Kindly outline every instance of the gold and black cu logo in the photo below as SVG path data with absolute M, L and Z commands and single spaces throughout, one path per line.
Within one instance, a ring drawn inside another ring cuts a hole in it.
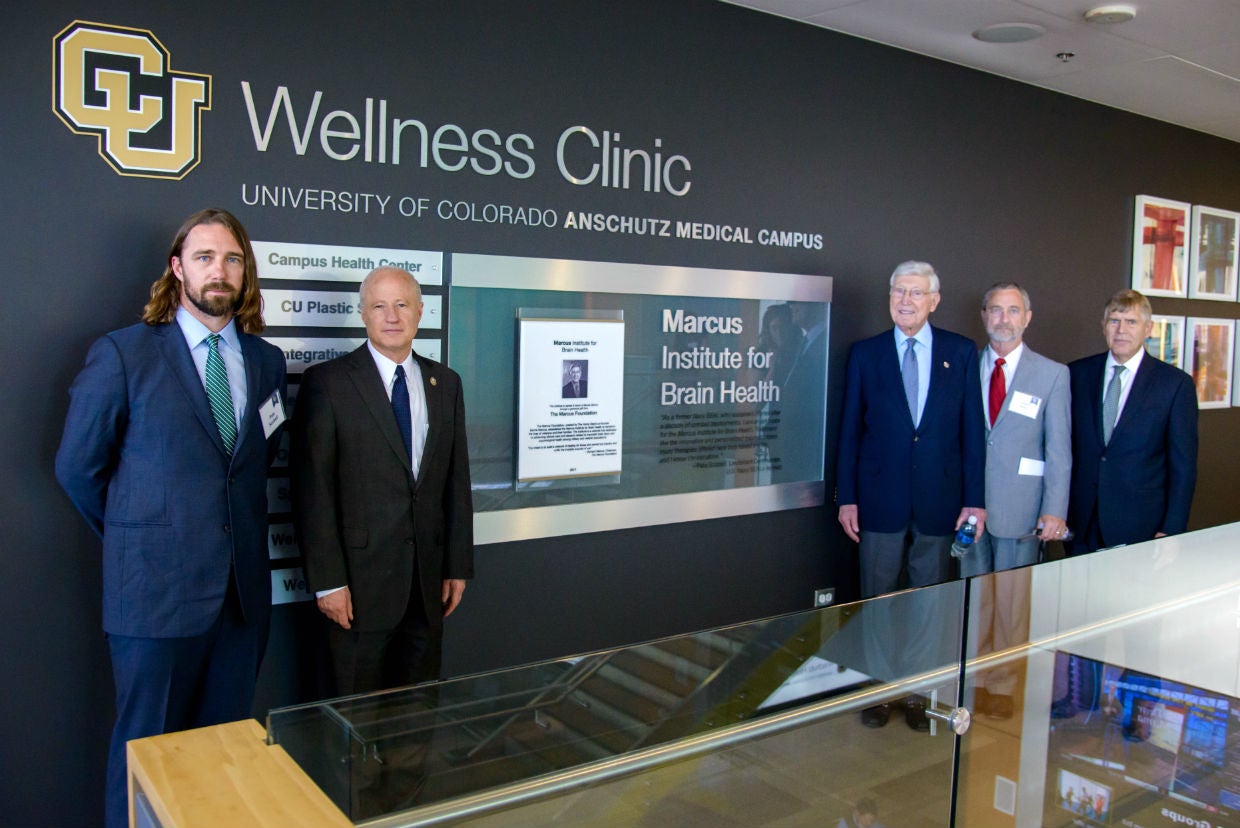
M 99 153 L 119 175 L 181 179 L 200 161 L 200 113 L 210 108 L 210 75 L 170 71 L 168 51 L 150 31 L 75 20 L 53 39 L 53 111 L 74 133 L 97 135 Z

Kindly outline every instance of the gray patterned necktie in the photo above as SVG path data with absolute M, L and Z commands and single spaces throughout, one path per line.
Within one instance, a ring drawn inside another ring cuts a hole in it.
M 218 344 L 222 337 L 218 334 L 212 333 L 207 336 L 208 350 L 205 371 L 205 384 L 210 408 L 226 450 L 231 456 L 238 436 L 227 369 L 218 349 Z
M 1114 365 L 1113 370 L 1113 375 L 1106 389 L 1103 402 L 1103 429 L 1104 445 L 1109 444 L 1117 418 L 1122 385 L 1121 378 L 1125 368 L 1121 365 Z
M 909 338 L 906 342 L 906 349 L 902 362 L 902 374 L 905 393 L 911 416 L 916 427 L 918 419 L 918 394 L 919 388 L 918 363 L 914 348 L 916 340 Z

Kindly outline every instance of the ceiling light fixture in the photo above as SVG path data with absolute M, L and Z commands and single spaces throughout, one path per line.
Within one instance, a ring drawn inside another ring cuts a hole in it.
M 1015 43 L 1029 41 L 1043 36 L 1046 32 L 1045 28 L 1037 24 L 1016 22 L 1018 23 L 1002 23 L 985 26 L 973 32 L 972 36 L 977 40 L 988 43 Z
M 1135 18 L 1136 10 L 1134 6 L 1125 4 L 1109 4 L 1096 7 L 1085 12 L 1083 17 L 1087 22 L 1097 24 L 1115 24 L 1128 22 Z

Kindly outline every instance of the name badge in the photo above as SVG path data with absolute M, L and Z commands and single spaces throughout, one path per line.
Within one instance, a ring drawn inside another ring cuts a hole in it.
M 1012 400 L 1009 406 L 1009 410 L 1015 413 L 1034 419 L 1038 416 L 1039 411 L 1042 404 L 1042 399 L 1023 392 L 1014 392 L 1012 396 Z
M 270 438 L 275 431 L 287 418 L 283 402 L 279 391 L 277 388 L 271 396 L 262 403 L 258 410 L 260 420 L 263 426 L 265 438 Z
M 1018 475 L 1040 477 L 1044 476 L 1044 461 L 1025 457 L 1022 457 L 1019 462 Z

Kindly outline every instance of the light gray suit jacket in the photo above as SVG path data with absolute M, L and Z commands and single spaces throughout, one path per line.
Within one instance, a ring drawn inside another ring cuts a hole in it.
M 1002 408 L 992 428 L 987 413 L 986 506 L 987 510 L 986 529 L 994 537 L 1016 538 L 1034 531 L 1039 515 L 1046 514 L 1066 518 L 1071 475 L 1071 397 L 1069 372 L 1066 366 L 1039 355 L 1025 345 Z M 1031 417 L 1020 412 L 1032 408 L 1030 397 L 1037 400 L 1036 415 Z M 1039 462 L 1043 463 L 1043 474 L 1021 473 L 1022 459 L 1028 473 L 1034 471 Z M 984 385 L 982 397 L 984 408 L 989 394 Z

